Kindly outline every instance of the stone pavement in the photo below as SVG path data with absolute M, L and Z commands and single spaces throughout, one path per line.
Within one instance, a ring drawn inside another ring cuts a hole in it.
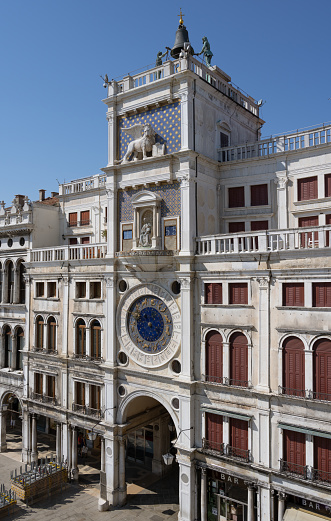
M 106 512 L 98 512 L 97 507 L 99 494 L 98 471 L 80 459 L 79 464 L 81 478 L 78 484 L 68 484 L 66 490 L 30 506 L 18 501 L 18 505 L 14 513 L 4 518 L 9 521 L 15 520 L 50 521 L 139 521 L 161 521 L 178 519 L 178 474 L 175 468 L 165 479 L 155 481 L 155 477 L 148 471 L 132 465 L 127 468 L 128 492 L 127 504 L 123 507 Z M 12 439 L 8 446 L 8 452 L 0 454 L 0 484 L 4 483 L 6 488 L 10 488 L 10 471 L 21 466 L 20 450 L 19 443 L 15 443 L 15 434 L 9 434 Z M 43 456 L 51 454 L 45 445 L 45 450 L 40 450 Z M 38 449 L 44 449 L 39 444 L 39 432 L 38 435 Z

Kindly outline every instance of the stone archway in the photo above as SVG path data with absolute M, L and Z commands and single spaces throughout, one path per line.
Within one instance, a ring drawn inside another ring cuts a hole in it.
M 8 435 L 7 429 L 10 429 L 10 441 L 11 450 L 17 451 L 17 452 L 22 450 L 22 423 L 21 418 L 22 410 L 22 406 L 19 396 L 11 391 L 8 391 L 3 394 L 1 401 L 0 416 L 0 452 L 8 452 L 7 433 Z

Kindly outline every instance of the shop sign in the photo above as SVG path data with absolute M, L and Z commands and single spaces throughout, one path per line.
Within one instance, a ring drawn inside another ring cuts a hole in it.
M 246 488 L 246 486 L 243 479 L 236 477 L 230 474 L 228 474 L 221 472 L 217 472 L 217 477 L 219 480 L 229 484 L 238 485 Z
M 317 513 L 331 517 L 331 506 L 325 505 L 322 503 L 300 497 L 295 497 L 297 505 L 299 503 L 300 506 L 304 509 Z

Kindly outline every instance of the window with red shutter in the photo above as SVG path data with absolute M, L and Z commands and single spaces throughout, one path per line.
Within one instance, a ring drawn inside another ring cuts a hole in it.
M 314 436 L 314 478 L 320 481 L 331 482 L 331 439 Z
M 221 451 L 223 440 L 223 418 L 221 415 L 209 413 L 206 413 L 206 438 L 208 442 L 208 448 L 214 450 Z
M 326 339 L 322 339 L 314 343 L 314 356 L 313 360 L 314 364 L 314 398 L 322 400 L 327 400 L 331 401 L 331 341 Z
M 253 185 L 250 187 L 251 195 L 251 206 L 269 205 L 268 204 L 268 188 L 267 184 L 262 184 L 260 185 Z
M 230 418 L 230 447 L 228 447 L 228 452 L 230 456 L 238 457 L 239 458 L 248 460 L 248 424 L 246 421 L 234 418 Z
M 214 331 L 208 334 L 206 340 L 206 380 L 210 382 L 218 383 L 222 383 L 223 371 L 223 344 L 221 335 L 218 332 Z
M 69 245 L 74 245 L 78 244 L 78 242 L 77 238 L 69 238 Z
M 301 248 L 313 247 L 312 246 L 318 247 L 318 231 L 314 232 L 300 232 Z M 298 224 L 300 228 L 311 227 L 318 226 L 319 224 L 318 216 L 311 216 L 299 218 Z M 314 246 L 313 244 L 314 241 Z
M 331 231 L 329 230 L 327 230 L 325 231 L 326 235 L 326 241 L 325 245 L 328 247 L 329 247 L 331 240 Z M 331 214 L 329 214 L 325 216 L 326 218 L 326 225 L 330 225 L 331 223 Z
M 90 242 L 90 237 L 81 237 L 81 244 L 89 244 Z
M 245 199 L 244 188 L 243 186 L 241 187 L 233 187 L 228 189 L 229 203 L 229 208 L 242 207 L 246 206 L 245 205 Z
M 250 226 L 251 224 L 251 231 L 259 231 L 268 230 L 268 221 L 251 221 Z
M 331 174 L 327 174 L 326 176 L 325 174 L 325 197 L 331 197 Z
M 235 386 L 248 387 L 248 347 L 247 338 L 243 334 L 238 332 L 231 335 L 230 340 L 230 384 Z
M 229 225 L 229 233 L 245 232 L 245 222 L 230 222 Z
M 313 283 L 313 307 L 331 307 L 331 282 L 319 282 L 317 283 Z
M 73 213 L 69 213 L 69 227 L 76 226 L 77 226 L 77 212 L 71 212 Z
M 283 283 L 283 306 L 299 306 L 304 307 L 304 283 Z
M 304 343 L 298 338 L 293 336 L 286 339 L 283 344 L 283 390 L 284 394 L 295 396 L 305 396 L 305 362 Z
M 81 226 L 85 226 L 90 224 L 90 214 L 89 210 L 85 211 L 82 211 L 80 214 L 80 224 Z
M 305 434 L 300 432 L 292 431 L 288 430 L 284 430 L 283 433 L 284 460 L 286 464 L 285 469 L 291 472 L 296 474 L 305 475 L 306 456 L 305 445 Z
M 222 304 L 222 284 L 220 283 L 206 283 L 205 286 L 205 304 Z
M 246 283 L 230 283 L 229 286 L 229 303 L 232 304 L 247 305 L 248 303 L 248 284 Z
M 315 177 L 311 177 L 298 180 L 298 200 L 301 201 L 305 200 L 316 199 L 318 196 L 318 191 L 317 176 L 313 176 Z

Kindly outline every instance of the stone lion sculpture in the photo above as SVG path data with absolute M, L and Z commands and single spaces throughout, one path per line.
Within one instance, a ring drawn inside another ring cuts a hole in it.
M 152 152 L 153 146 L 155 143 L 155 132 L 150 124 L 138 124 L 128 128 L 122 128 L 125 132 L 135 139 L 129 143 L 126 154 L 124 156 L 122 163 L 126 163 L 130 161 L 130 158 L 133 154 L 133 160 L 138 160 L 138 154 L 142 152 L 144 160 L 147 156 L 146 152 Z

